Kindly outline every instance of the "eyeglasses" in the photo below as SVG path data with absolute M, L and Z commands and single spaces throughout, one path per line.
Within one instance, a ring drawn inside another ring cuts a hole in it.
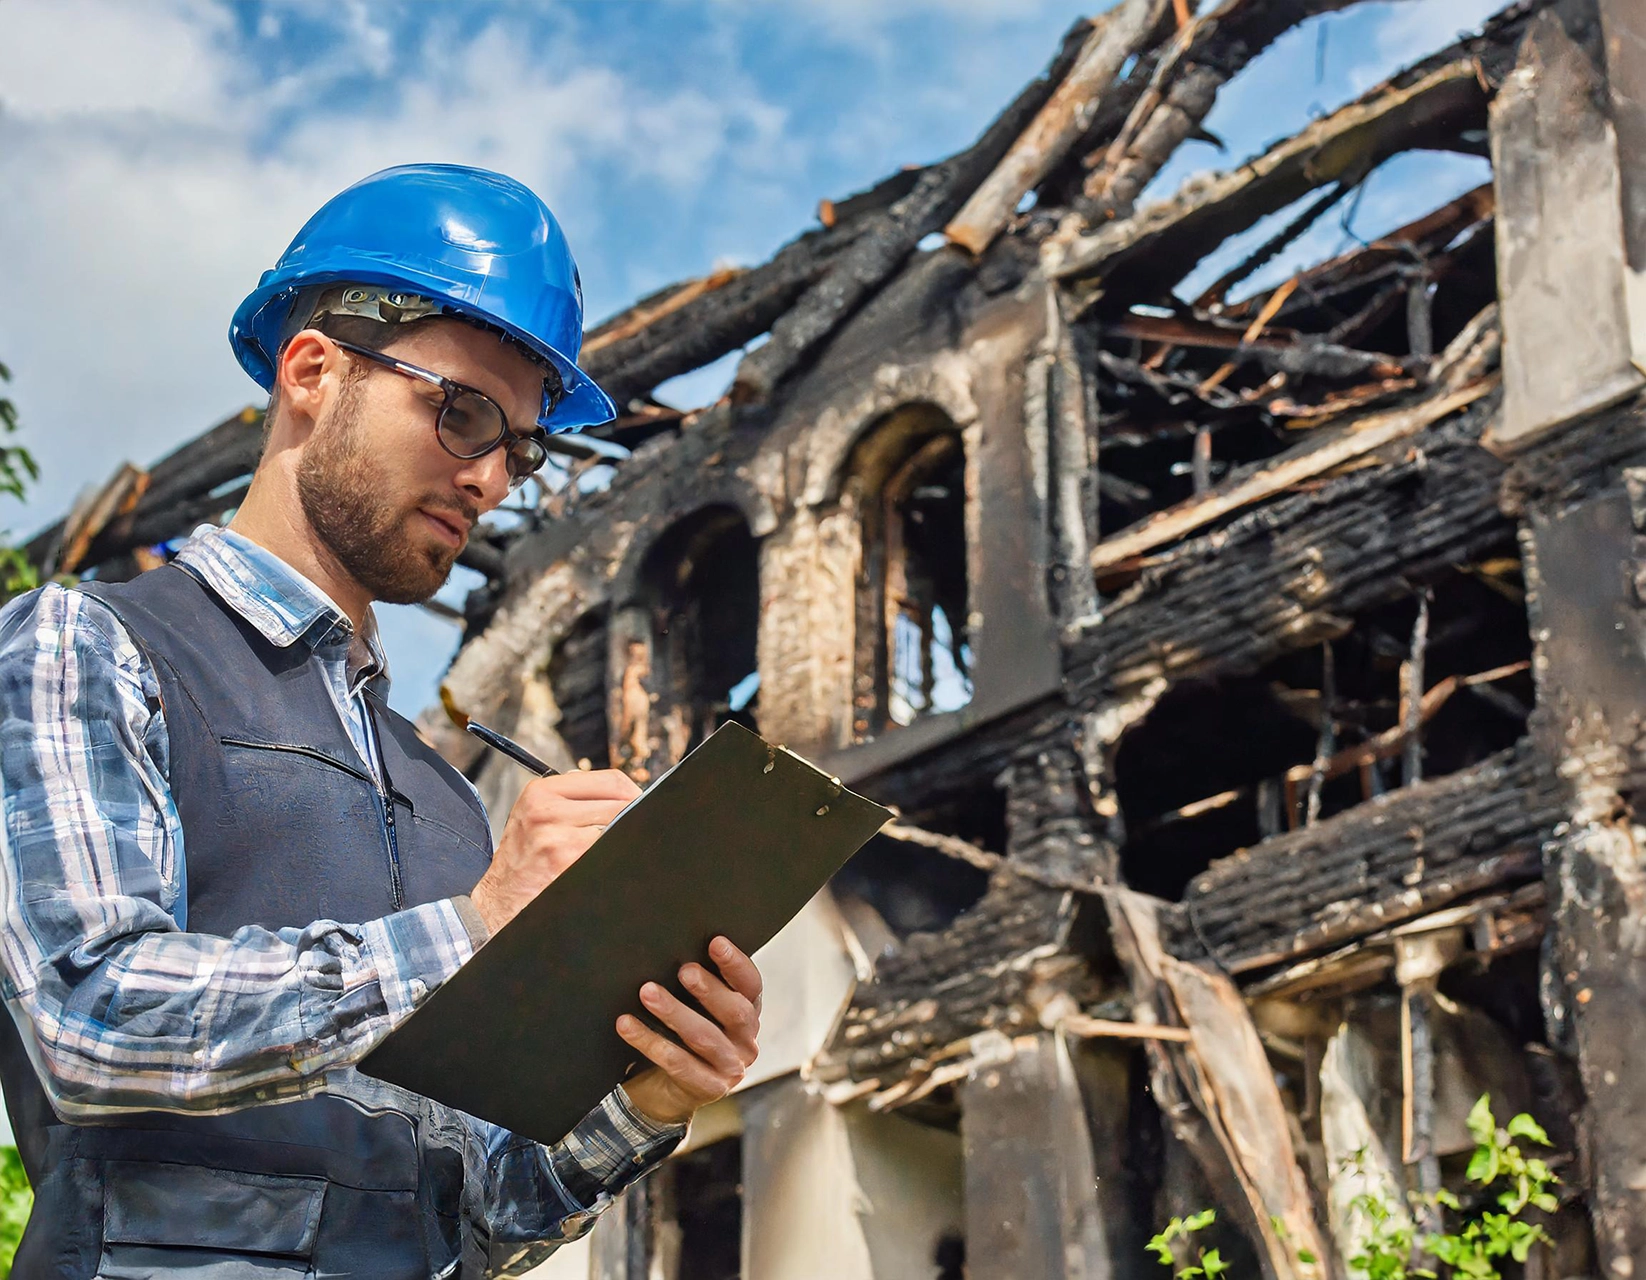
M 545 463 L 548 452 L 540 432 L 528 436 L 511 433 L 505 412 L 494 400 L 477 390 L 430 371 L 365 347 L 332 338 L 336 346 L 354 355 L 368 359 L 402 375 L 438 388 L 443 396 L 436 419 L 436 437 L 444 450 L 458 459 L 472 460 L 483 456 L 500 446 L 504 446 L 509 489 L 514 492 Z

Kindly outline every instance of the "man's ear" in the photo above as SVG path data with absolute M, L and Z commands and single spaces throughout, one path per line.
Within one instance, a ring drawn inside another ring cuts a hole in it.
M 342 374 L 340 353 L 315 330 L 303 329 L 285 345 L 276 365 L 276 385 L 282 420 L 290 424 L 300 439 L 305 439 L 320 415 L 328 396 L 335 393 Z

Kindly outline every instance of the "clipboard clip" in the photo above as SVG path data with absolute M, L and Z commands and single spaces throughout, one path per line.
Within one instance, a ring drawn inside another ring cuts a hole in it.
M 840 795 L 843 788 L 840 778 L 831 776 L 829 796 L 831 800 Z M 830 810 L 829 803 L 824 803 L 815 812 L 815 816 L 826 816 Z

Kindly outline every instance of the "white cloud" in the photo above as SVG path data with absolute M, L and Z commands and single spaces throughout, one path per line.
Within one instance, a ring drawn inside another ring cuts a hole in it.
M 1049 9 L 1069 10 L 1071 24 L 1083 9 L 1061 0 L 805 0 L 797 5 L 787 0 L 712 0 L 717 6 L 734 15 L 765 9 L 781 11 L 784 23 L 823 38 L 830 44 L 881 59 L 890 58 L 899 24 L 914 20 L 934 18 L 951 27 L 989 33 L 988 39 L 998 38 L 1000 27 L 1010 24 L 1031 24 Z M 1109 8 L 1119 0 L 1101 0 L 1084 11 L 1095 12 Z M 952 46 L 941 51 L 946 58 L 954 53 Z
M 0 359 L 12 367 L 24 438 L 44 469 L 26 507 L 0 509 L 0 524 L 26 535 L 61 514 L 80 487 L 104 480 L 124 460 L 145 464 L 261 395 L 227 350 L 226 329 L 234 308 L 311 212 L 342 187 L 386 165 L 422 159 L 475 163 L 516 174 L 554 204 L 575 244 L 592 242 L 610 211 L 597 183 L 615 173 L 683 203 L 727 162 L 759 183 L 784 152 L 785 113 L 738 84 L 712 99 L 692 86 L 636 84 L 620 69 L 535 48 L 524 18 L 481 24 L 457 7 L 429 26 L 422 48 L 405 53 L 370 5 L 292 6 L 271 13 L 258 39 L 277 36 L 283 16 L 326 20 L 334 38 L 290 76 L 271 77 L 249 62 L 225 7 L 205 0 L 5 0 L 0 5 L 0 192 Z M 427 697 L 441 662 L 415 624 L 398 617 L 385 628 L 411 630 L 400 702 L 414 708 Z M 368 100 L 344 113 L 321 108 L 338 84 L 358 94 L 364 83 Z
M 220 7 L 193 0 L 131 6 L 118 0 L 9 0 L 0 6 L 0 190 L 0 284 L 9 303 L 0 319 L 0 357 L 13 367 L 26 434 L 46 472 L 20 525 L 31 528 L 59 513 L 79 485 L 102 479 L 122 460 L 146 461 L 260 395 L 229 358 L 224 337 L 231 311 L 310 213 L 349 182 L 388 164 L 428 159 L 472 162 L 515 173 L 556 204 L 575 243 L 595 234 L 601 205 L 591 194 L 593 175 L 615 169 L 674 199 L 689 195 L 732 148 L 757 175 L 785 129 L 784 112 L 741 91 L 712 99 L 695 89 L 630 83 L 618 69 L 540 55 L 523 31 L 500 22 L 468 31 L 460 19 L 434 25 L 413 67 L 395 70 L 391 36 L 361 3 L 338 9 L 336 49 L 299 78 L 269 83 L 235 51 Z M 372 72 L 380 90 L 372 106 L 345 114 L 310 111 L 273 140 L 262 135 L 277 108 L 317 98 L 327 74 Z
M 0 97 L 9 113 L 33 119 L 116 112 L 198 119 L 217 101 L 219 59 L 214 44 L 227 27 L 225 12 L 198 0 L 140 6 L 112 4 L 105 0 L 9 0 L 0 14 Z

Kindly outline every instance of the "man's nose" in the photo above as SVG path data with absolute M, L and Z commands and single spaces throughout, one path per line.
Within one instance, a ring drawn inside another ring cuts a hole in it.
M 463 461 L 456 477 L 457 484 L 471 496 L 482 513 L 492 510 L 506 499 L 510 491 L 506 447 L 497 447 L 478 458 Z

